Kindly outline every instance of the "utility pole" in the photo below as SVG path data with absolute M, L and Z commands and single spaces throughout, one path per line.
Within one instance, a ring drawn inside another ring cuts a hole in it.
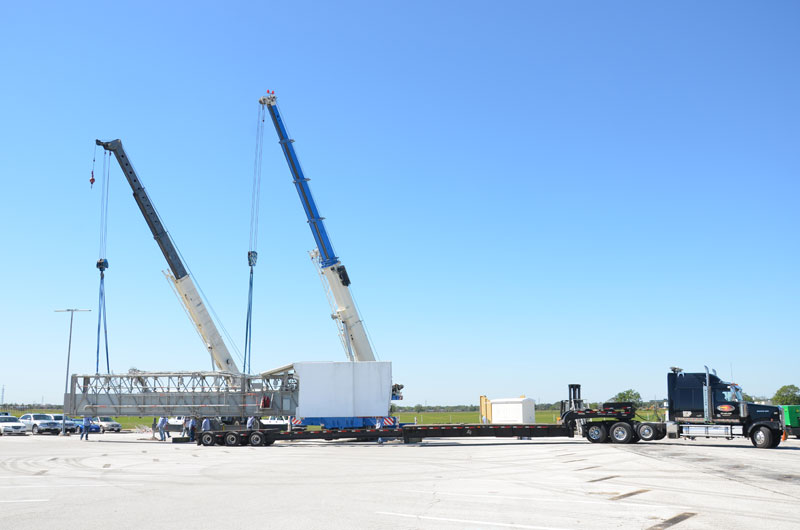
M 68 346 L 68 350 L 66 370 L 66 374 L 64 395 L 66 396 L 69 379 L 69 368 L 71 352 L 71 347 L 74 313 L 77 312 L 89 312 L 92 310 L 86 309 L 65 309 L 61 310 L 55 310 L 55 312 L 70 312 L 70 325 Z M 66 416 L 65 412 L 66 402 L 65 398 L 62 407 L 62 425 L 61 434 L 62 436 L 66 435 L 65 424 L 65 420 Z
M 0 393 L 0 404 L 5 404 L 5 385 L 2 385 L 2 390 Z

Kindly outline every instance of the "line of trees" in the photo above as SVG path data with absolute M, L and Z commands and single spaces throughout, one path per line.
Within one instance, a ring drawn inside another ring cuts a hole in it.
M 412 406 L 399 406 L 392 404 L 390 409 L 392 413 L 401 412 L 474 412 L 480 410 L 478 405 L 458 405 L 446 406 L 436 405 L 430 406 L 419 404 Z M 643 400 L 639 392 L 633 389 L 628 389 L 617 393 L 606 401 L 613 402 L 633 402 L 637 408 L 654 406 L 659 408 L 666 399 Z M 791 384 L 780 387 L 771 399 L 772 403 L 776 405 L 800 405 L 800 387 Z M 537 410 L 558 410 L 561 402 L 549 403 L 536 403 Z M 771 401 L 766 396 L 755 396 L 744 393 L 743 396 L 746 401 L 754 402 Z M 599 403 L 586 403 L 589 407 L 594 408 L 598 407 Z
M 763 396 L 754 396 L 743 393 L 744 400 L 750 402 L 771 401 L 773 405 L 800 405 L 800 389 L 795 385 L 785 385 L 779 388 L 771 399 Z M 608 400 L 610 401 L 633 402 L 637 407 L 641 407 L 646 404 L 642 399 L 640 393 L 632 389 L 628 389 L 620 392 Z M 664 400 L 656 400 L 649 403 L 656 403 Z

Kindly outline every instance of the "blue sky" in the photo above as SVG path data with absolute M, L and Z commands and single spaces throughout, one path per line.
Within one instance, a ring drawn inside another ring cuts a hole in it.
M 476 403 L 479 395 L 506 397 L 524 394 L 546 402 L 565 398 L 567 383 L 581 382 L 588 398 L 601 400 L 631 386 L 647 398 L 664 396 L 665 373 L 671 364 L 698 371 L 707 363 L 756 394 L 771 394 L 781 385 L 800 382 L 799 244 L 800 82 L 796 62 L 800 8 L 795 2 L 538 2 L 268 3 L 167 5 L 160 3 L 4 5 L 0 19 L 0 175 L 3 183 L 0 327 L 3 331 L 0 376 L 8 401 L 61 401 L 69 318 L 53 309 L 84 306 L 94 312 L 76 316 L 72 372 L 94 372 L 97 308 L 100 189 L 88 187 L 95 139 L 121 138 L 154 203 L 204 291 L 241 349 L 244 335 L 251 182 L 258 96 L 274 89 L 337 253 L 349 270 L 354 292 L 380 358 L 393 361 L 394 380 L 406 384 L 406 403 Z M 254 312 L 253 368 L 266 369 L 300 360 L 344 360 L 324 295 L 306 252 L 314 245 L 273 130 L 268 124 L 265 136 L 260 233 Z M 167 268 L 116 166 L 111 172 L 106 287 L 112 371 L 208 369 L 208 356 L 160 271 Z

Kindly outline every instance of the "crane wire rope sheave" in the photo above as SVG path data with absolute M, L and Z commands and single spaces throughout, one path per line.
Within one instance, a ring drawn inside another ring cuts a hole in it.
M 96 350 L 96 373 L 99 374 L 100 351 L 101 341 L 101 328 L 103 331 L 103 339 L 105 350 L 107 373 L 110 373 L 110 367 L 107 328 L 106 305 L 104 279 L 104 272 L 109 266 L 106 256 L 107 245 L 108 209 L 110 162 L 110 154 L 104 151 L 103 156 L 103 166 L 101 180 L 100 236 L 99 257 L 96 266 L 100 273 L 98 312 L 97 341 Z M 94 174 L 96 159 L 96 144 L 93 158 L 90 184 L 92 188 L 95 181 Z
M 252 347 L 252 317 L 254 269 L 258 258 L 257 250 L 262 164 L 264 125 L 266 114 L 265 106 L 260 103 L 258 109 L 258 114 L 256 134 L 256 142 L 253 181 L 252 187 L 249 248 L 247 254 L 249 270 L 249 282 L 244 351 L 243 372 L 247 374 L 251 373 Z

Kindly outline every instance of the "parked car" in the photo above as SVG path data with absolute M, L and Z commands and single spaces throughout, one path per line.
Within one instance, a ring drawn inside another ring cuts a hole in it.
M 99 425 L 101 434 L 107 431 L 117 432 L 117 433 L 121 432 L 121 424 L 115 421 L 110 417 L 97 417 L 92 420 Z
M 83 432 L 83 419 L 79 418 L 73 418 L 72 421 L 76 424 L 77 430 L 76 432 L 81 433 Z M 89 433 L 99 433 L 101 430 L 100 426 L 92 420 L 92 422 L 89 428 Z
M 65 417 L 61 414 L 50 414 L 49 416 L 60 425 L 62 424 L 62 418 L 64 418 L 64 430 L 69 433 L 73 433 L 77 432 L 77 426 L 73 420 L 67 417 Z
M 7 415 L 0 415 L 0 435 L 13 435 L 11 434 L 23 435 L 27 435 L 27 425 L 15 417 Z
M 20 417 L 20 421 L 26 425 L 28 430 L 29 430 L 34 434 L 40 434 L 45 432 L 49 432 L 52 434 L 58 434 L 61 429 L 61 424 L 53 420 L 49 414 L 25 414 Z

